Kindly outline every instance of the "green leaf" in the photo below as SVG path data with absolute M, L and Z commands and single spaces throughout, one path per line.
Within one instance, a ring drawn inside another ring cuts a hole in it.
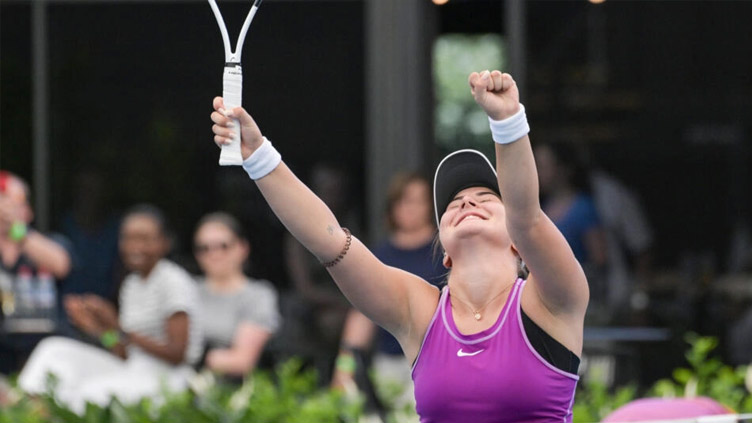
M 672 373 L 673 379 L 682 384 L 686 384 L 690 380 L 694 374 L 690 369 L 684 368 L 676 368 Z

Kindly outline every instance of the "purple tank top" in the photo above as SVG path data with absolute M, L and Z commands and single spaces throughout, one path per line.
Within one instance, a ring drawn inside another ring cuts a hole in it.
M 458 330 L 453 319 L 448 286 L 443 289 L 438 307 L 428 328 L 412 373 L 415 389 L 416 407 L 421 423 L 466 422 L 483 423 L 534 422 L 571 422 L 575 389 L 579 377 L 554 367 L 539 355 L 527 338 L 522 322 L 520 300 L 525 281 L 518 278 L 495 324 L 487 330 L 471 335 L 463 335 Z

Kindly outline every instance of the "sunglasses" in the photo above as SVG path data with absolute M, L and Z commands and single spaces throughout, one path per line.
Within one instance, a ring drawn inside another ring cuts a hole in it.
M 202 255 L 208 253 L 212 251 L 220 251 L 225 252 L 229 250 L 235 243 L 235 241 L 226 241 L 212 244 L 196 244 L 194 247 L 194 252 L 198 255 Z

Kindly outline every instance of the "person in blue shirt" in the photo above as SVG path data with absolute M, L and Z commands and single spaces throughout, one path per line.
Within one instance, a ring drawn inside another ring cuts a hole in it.
M 607 288 L 606 281 L 608 254 L 605 233 L 594 200 L 590 193 L 589 175 L 585 166 L 572 147 L 561 143 L 556 144 L 537 144 L 534 151 L 540 186 L 542 208 L 566 239 L 578 261 L 586 272 L 591 291 L 591 305 L 588 311 L 589 317 L 601 323 L 598 315 L 602 314 L 604 319 L 607 314 Z
M 86 168 L 76 172 L 71 187 L 71 207 L 64 213 L 60 223 L 60 231 L 70 241 L 76 254 L 77 264 L 59 288 L 59 298 L 61 303 L 67 295 L 93 294 L 116 304 L 120 281 L 125 277 L 126 271 L 119 259 L 118 240 L 120 221 L 119 216 L 108 207 L 107 183 L 103 172 L 95 168 Z M 75 338 L 80 338 L 81 334 L 71 322 L 67 313 L 62 313 L 60 333 Z
M 418 172 L 403 172 L 393 177 L 388 188 L 385 217 L 389 234 L 388 238 L 373 249 L 374 255 L 385 264 L 413 273 L 438 286 L 446 279 L 447 269 L 441 264 L 441 258 L 435 252 L 434 244 L 436 229 L 432 215 L 433 205 L 430 181 Z M 333 387 L 349 391 L 356 389 L 356 385 L 360 385 L 360 389 L 368 389 L 368 382 L 358 375 L 365 375 L 368 352 L 374 351 L 373 363 L 376 373 L 390 382 L 402 385 L 405 389 L 401 397 L 411 401 L 413 397 L 410 367 L 397 340 L 386 331 L 376 325 L 356 309 L 351 309 L 344 325 L 339 356 L 336 361 L 332 381 Z

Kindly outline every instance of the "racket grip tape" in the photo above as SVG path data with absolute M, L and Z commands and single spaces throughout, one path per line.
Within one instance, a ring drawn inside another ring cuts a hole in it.
M 242 105 L 242 70 L 240 65 L 233 65 L 224 67 L 223 84 L 223 96 L 225 109 L 228 110 Z M 219 164 L 223 166 L 238 165 L 242 165 L 243 161 L 241 153 L 241 146 L 240 133 L 241 127 L 238 119 L 233 118 L 232 120 L 234 127 L 235 137 L 230 144 L 222 145 L 219 161 Z

